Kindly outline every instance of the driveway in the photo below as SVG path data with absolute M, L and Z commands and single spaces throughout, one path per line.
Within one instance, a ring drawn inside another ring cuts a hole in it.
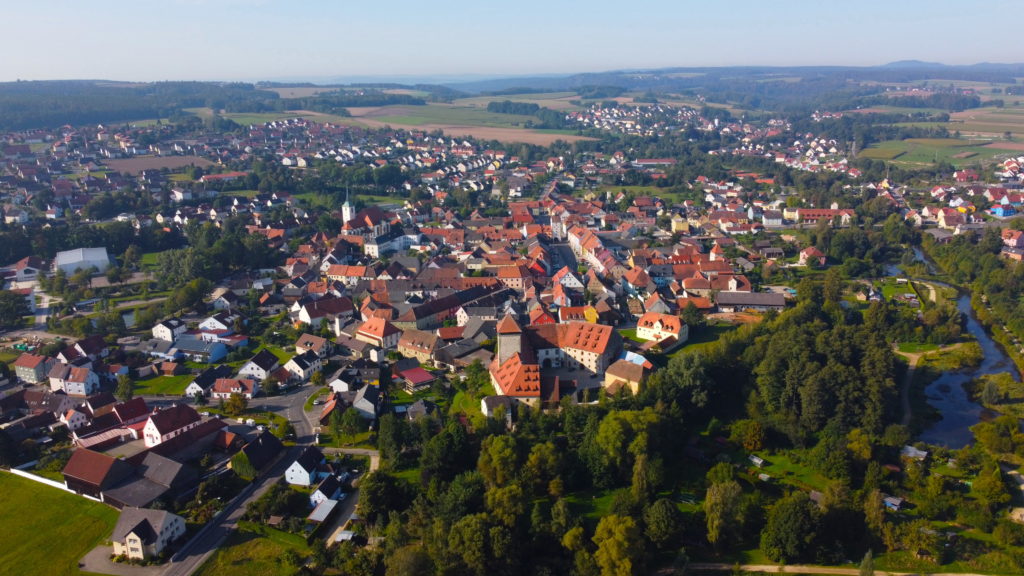
M 113 553 L 113 546 L 97 546 L 80 561 L 80 571 L 118 576 L 163 576 L 165 566 L 140 566 L 114 562 L 110 559 Z

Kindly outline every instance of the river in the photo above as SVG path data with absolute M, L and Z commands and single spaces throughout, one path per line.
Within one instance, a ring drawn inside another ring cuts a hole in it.
M 945 373 L 928 385 L 924 391 L 929 404 L 939 412 L 942 418 L 928 426 L 917 438 L 927 443 L 955 448 L 960 448 L 973 442 L 974 438 L 969 428 L 981 421 L 985 408 L 970 400 L 963 385 L 984 375 L 1009 372 L 1016 381 L 1020 381 L 1020 374 L 1013 362 L 989 335 L 976 317 L 971 305 L 969 293 L 962 293 L 957 299 L 957 308 L 964 315 L 966 331 L 976 339 L 982 349 L 983 359 L 978 367 Z M 915 258 L 927 265 L 930 273 L 934 273 L 934 265 L 915 247 Z M 886 265 L 886 275 L 902 275 L 896 266 Z M 933 280 L 927 282 L 942 287 L 950 286 Z

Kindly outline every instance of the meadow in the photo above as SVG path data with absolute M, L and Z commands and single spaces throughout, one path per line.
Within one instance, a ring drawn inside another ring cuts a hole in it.
M 118 517 L 117 511 L 103 503 L 94 502 L 67 492 L 6 473 L 0 473 L 0 525 L 7 537 L 0 551 L 0 568 L 4 573 L 17 567 L 16 573 L 27 574 L 66 575 L 79 574 L 78 562 L 84 555 L 109 537 Z

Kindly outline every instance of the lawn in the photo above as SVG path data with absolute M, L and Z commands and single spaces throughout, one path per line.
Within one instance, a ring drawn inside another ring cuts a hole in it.
M 899 352 L 909 354 L 916 354 L 936 351 L 939 349 L 939 345 L 935 344 L 923 343 L 906 342 L 898 344 L 897 348 Z
M 458 391 L 452 399 L 449 414 L 455 414 L 462 413 L 468 416 L 478 415 L 482 415 L 479 400 L 463 391 Z
M 632 328 L 630 329 L 622 329 L 618 331 L 622 338 L 630 340 L 639 344 L 645 343 L 645 341 L 638 338 L 636 334 L 636 328 Z
M 283 564 L 283 558 L 286 551 L 293 550 L 303 558 L 307 557 L 310 551 L 308 546 L 302 537 L 244 521 L 237 531 L 231 534 L 221 547 L 193 574 L 197 576 L 262 576 L 273 576 L 294 571 Z
M 829 483 L 828 479 L 809 467 L 795 462 L 786 453 L 772 454 L 758 454 L 769 463 L 758 471 L 769 474 L 776 482 L 788 484 L 804 489 L 808 488 L 824 492 Z
M 680 351 L 690 352 L 702 350 L 718 342 L 721 337 L 725 334 L 736 330 L 739 326 L 738 324 L 724 323 L 708 324 L 702 329 L 695 331 L 693 334 L 682 347 L 673 352 L 670 356 L 673 356 Z
M 157 259 L 160 252 L 149 252 L 141 255 L 140 261 L 141 266 L 145 269 L 154 269 L 158 267 L 158 263 Z
M 155 395 L 180 395 L 184 394 L 185 390 L 194 377 L 191 373 L 173 376 L 157 376 L 143 380 L 136 381 L 134 391 L 136 395 L 144 396 Z
M 4 546 L 0 548 L 0 566 L 17 567 L 21 573 L 54 575 L 79 574 L 77 563 L 86 553 L 109 537 L 118 517 L 117 511 L 105 505 L 50 487 L 5 473 L 0 473 L 0 525 L 6 535 Z
M 615 490 L 591 490 L 569 494 L 566 498 L 575 516 L 580 516 L 589 521 L 595 523 L 601 518 L 608 514 L 615 496 Z

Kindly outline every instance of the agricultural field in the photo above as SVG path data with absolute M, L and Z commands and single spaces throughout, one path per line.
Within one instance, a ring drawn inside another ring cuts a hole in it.
M 554 92 L 547 93 L 507 94 L 465 98 L 454 101 L 454 105 L 480 108 L 485 109 L 490 102 L 497 102 L 506 101 L 534 103 L 542 107 L 558 110 L 579 110 L 580 108 L 569 101 L 581 99 L 575 92 Z
M 111 170 L 121 173 L 141 174 L 144 170 L 156 170 L 165 169 L 174 170 L 194 165 L 203 168 L 214 165 L 211 161 L 197 156 L 144 156 L 124 159 L 112 159 L 105 162 Z
M 277 93 L 281 99 L 290 99 L 311 97 L 324 93 L 338 91 L 337 87 L 310 87 L 277 87 L 259 88 L 263 90 Z
M 544 130 L 523 128 L 524 123 L 538 121 L 532 116 L 501 114 L 487 112 L 485 108 L 474 106 L 457 106 L 450 104 L 430 104 L 423 106 L 354 107 L 348 109 L 353 117 L 349 121 L 373 128 L 389 127 L 402 127 L 429 131 L 440 130 L 451 136 L 469 136 L 486 140 L 498 140 L 504 142 L 519 142 L 542 145 L 548 145 L 557 140 L 576 141 L 590 139 L 579 136 L 573 130 Z
M 86 553 L 109 537 L 118 517 L 117 511 L 105 505 L 57 489 L 6 473 L 0 473 L 0 523 L 8 537 L 0 551 L 0 566 L 7 567 L 4 572 L 17 565 L 19 573 L 27 574 L 67 575 L 79 574 L 78 562 Z
M 860 152 L 859 157 L 880 160 L 890 160 L 897 164 L 903 164 L 911 166 L 929 165 L 937 161 L 945 161 L 957 166 L 993 161 L 997 158 L 1014 154 L 1015 143 L 987 140 L 978 140 L 947 138 L 911 138 L 913 139 L 887 141 L 872 146 Z

